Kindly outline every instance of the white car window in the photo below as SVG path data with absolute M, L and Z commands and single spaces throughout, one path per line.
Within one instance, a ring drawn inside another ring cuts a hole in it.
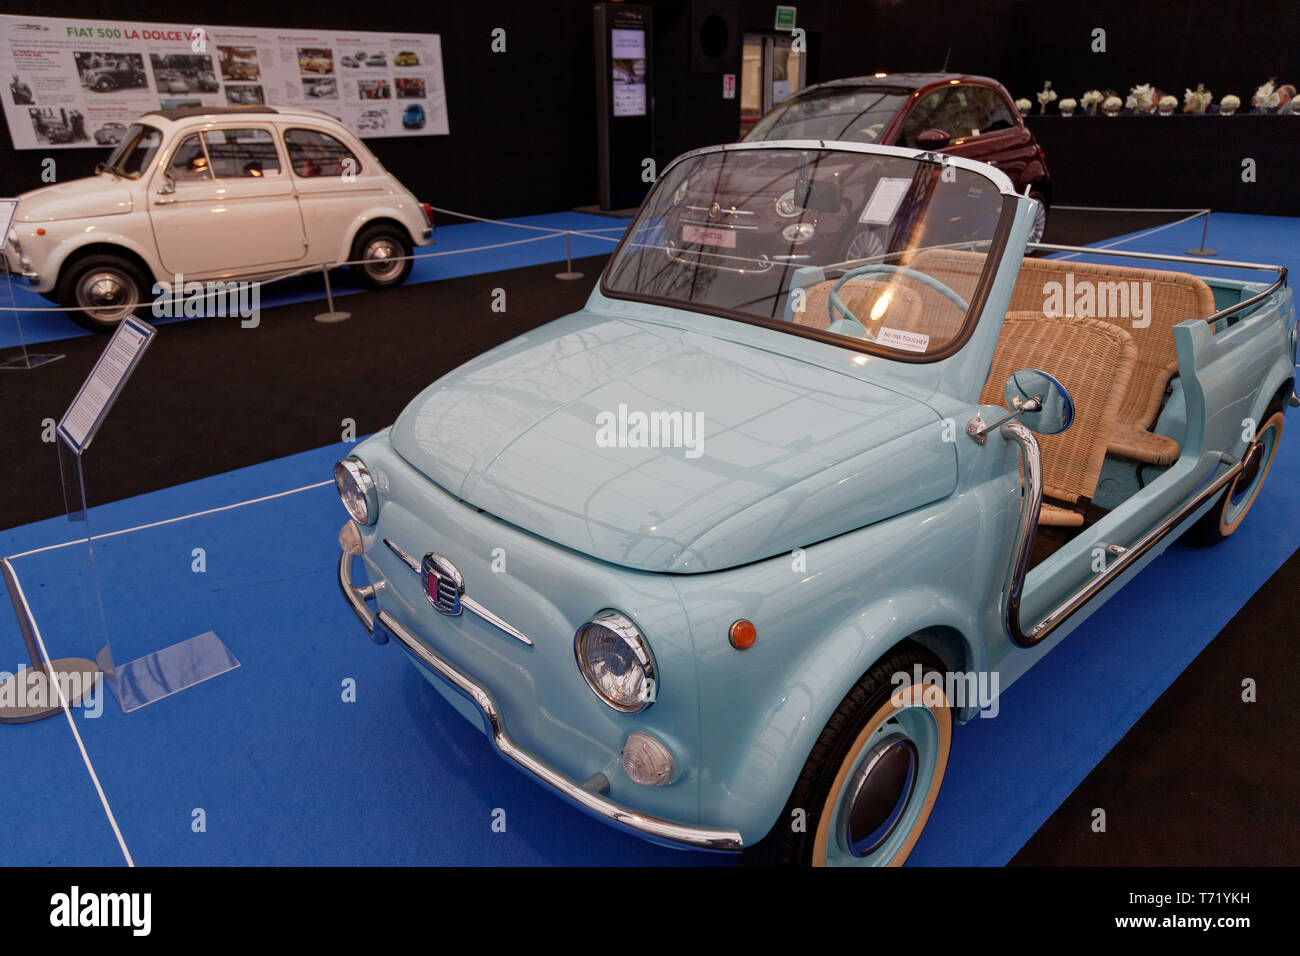
M 281 169 L 273 138 L 269 131 L 256 128 L 244 129 L 221 129 L 204 131 L 203 135 L 214 176 L 223 179 L 279 177 Z
M 283 133 L 291 165 L 296 175 L 302 177 L 340 176 L 346 173 L 359 174 L 361 170 L 360 162 L 347 146 L 334 137 L 320 131 L 305 129 L 288 129 Z
M 207 180 L 212 178 L 207 156 L 198 134 L 190 134 L 176 147 L 166 173 L 176 182 Z

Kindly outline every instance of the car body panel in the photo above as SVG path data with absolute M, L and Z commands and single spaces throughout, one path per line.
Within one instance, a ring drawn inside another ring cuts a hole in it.
M 392 442 L 404 457 L 453 495 L 506 521 L 602 561 L 642 570 L 696 573 L 734 566 L 844 533 L 948 495 L 955 484 L 955 456 L 933 411 L 923 404 L 849 375 L 828 376 L 824 369 L 698 334 L 581 313 L 550 325 L 539 335 L 440 379 L 410 405 L 392 428 Z M 597 416 L 608 415 L 610 439 L 618 440 L 619 410 L 631 406 L 670 415 L 689 447 L 591 447 L 590 438 Z M 558 458 L 550 452 L 558 446 L 571 452 Z

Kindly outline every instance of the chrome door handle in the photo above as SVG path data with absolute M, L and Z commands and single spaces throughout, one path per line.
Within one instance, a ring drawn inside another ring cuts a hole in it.
M 166 205 L 173 204 L 178 200 L 172 199 L 156 199 L 154 203 L 156 205 Z

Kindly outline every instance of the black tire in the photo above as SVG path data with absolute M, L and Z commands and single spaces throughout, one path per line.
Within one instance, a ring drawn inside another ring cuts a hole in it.
M 1243 521 L 1253 505 L 1275 458 L 1282 434 L 1284 418 L 1284 402 L 1279 396 L 1270 403 L 1256 432 L 1256 440 L 1265 444 L 1263 456 L 1256 467 L 1225 488 L 1215 505 L 1200 518 L 1188 531 L 1185 536 L 1189 543 L 1204 547 L 1219 543 L 1234 533 Z M 1274 430 L 1270 439 L 1269 430 Z
M 352 270 L 363 283 L 372 288 L 385 288 L 401 285 L 409 275 L 413 265 L 411 240 L 401 227 L 384 224 L 379 224 L 363 229 L 354 242 L 350 256 Z
M 147 280 L 138 267 L 126 257 L 109 254 L 89 255 L 65 267 L 58 286 L 57 299 L 63 307 L 73 310 L 68 313 L 75 322 L 92 331 L 112 332 L 125 316 L 135 310 L 131 304 L 146 302 Z M 101 308 L 87 308 L 100 303 Z
M 826 811 L 849 785 L 855 761 L 869 753 L 866 743 L 873 740 L 888 741 L 880 736 L 901 711 L 893 710 L 892 696 L 901 689 L 892 680 L 897 673 L 912 675 L 915 666 L 942 674 L 946 669 L 939 659 L 915 643 L 904 642 L 875 664 L 847 694 L 817 739 L 777 823 L 764 839 L 745 851 L 742 862 L 753 865 L 804 866 L 830 863 L 831 820 Z M 952 714 L 941 692 L 942 706 L 933 707 L 910 704 L 907 711 L 921 710 L 933 717 L 935 730 L 932 758 L 934 769 L 923 782 L 918 775 L 902 803 L 896 805 L 896 826 L 880 838 L 882 850 L 892 843 L 897 849 L 885 855 L 860 861 L 869 865 L 902 865 L 927 820 L 946 767 L 952 727 Z M 903 690 L 921 695 L 923 690 L 912 685 Z
M 1039 211 L 1036 216 L 1034 225 L 1031 229 L 1028 241 L 1033 242 L 1040 242 L 1044 241 L 1047 219 L 1050 205 L 1045 195 L 1039 189 L 1031 188 L 1029 192 L 1029 198 L 1036 200 L 1040 205 Z

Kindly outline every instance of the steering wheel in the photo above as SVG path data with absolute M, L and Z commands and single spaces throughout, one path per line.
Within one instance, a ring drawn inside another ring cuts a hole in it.
M 829 317 L 832 323 L 839 321 L 836 316 L 837 310 L 844 321 L 852 322 L 861 327 L 863 335 L 868 341 L 876 342 L 876 338 L 842 301 L 839 295 L 840 288 L 849 280 L 865 275 L 878 274 L 898 274 L 905 275 L 937 291 L 961 310 L 963 314 L 969 310 L 969 304 L 951 288 L 928 274 L 903 266 L 897 266 L 877 263 L 864 265 L 850 270 L 837 280 L 830 291 L 827 304 Z

